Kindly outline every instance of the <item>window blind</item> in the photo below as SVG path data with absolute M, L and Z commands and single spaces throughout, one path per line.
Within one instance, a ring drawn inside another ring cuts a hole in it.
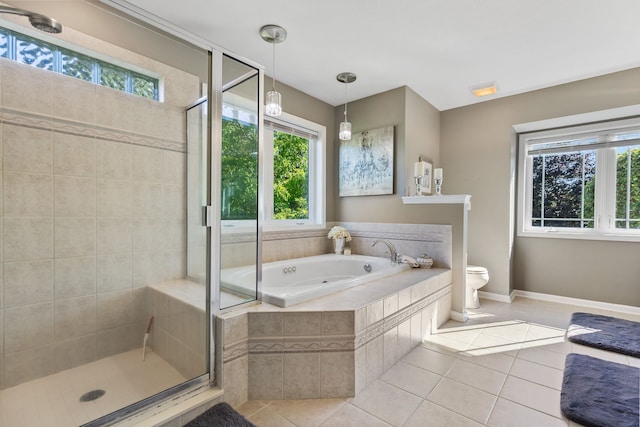
M 570 139 L 552 138 L 533 138 L 525 140 L 528 147 L 526 152 L 530 155 L 536 155 L 574 152 L 588 150 L 594 150 L 602 148 L 615 148 L 640 144 L 640 128 L 636 129 L 608 130 L 602 132 L 585 134 Z
M 270 117 L 265 116 L 264 121 L 265 129 L 287 133 L 300 137 L 307 139 L 314 140 L 318 139 L 318 133 L 313 130 L 281 120 Z

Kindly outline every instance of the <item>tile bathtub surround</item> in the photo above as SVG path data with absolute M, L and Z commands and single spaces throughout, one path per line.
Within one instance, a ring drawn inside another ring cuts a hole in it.
M 311 426 L 327 427 L 360 425 L 413 427 L 430 426 L 506 427 L 519 426 L 579 427 L 561 415 L 559 406 L 561 381 L 566 354 L 573 352 L 592 355 L 605 359 L 617 358 L 616 362 L 636 366 L 640 365 L 639 359 L 577 345 L 564 340 L 564 332 L 574 311 L 597 311 L 590 308 L 544 302 L 519 297 L 511 304 L 482 300 L 480 309 L 471 310 L 471 319 L 466 323 L 450 321 L 396 363 L 383 375 L 353 398 L 286 400 L 252 400 L 236 408 L 251 421 L 260 425 L 273 425 L 294 427 Z M 640 315 L 608 312 L 607 315 L 640 321 Z
M 391 366 L 429 335 L 438 309 L 449 312 L 450 308 L 440 306 L 450 293 L 451 271 L 434 269 L 408 272 L 393 279 L 384 279 L 285 309 L 265 304 L 249 308 L 241 313 L 229 312 L 221 316 L 223 335 L 222 340 L 224 389 L 226 401 L 229 387 L 237 397 L 236 391 L 247 387 L 247 399 L 270 400 L 349 397 L 373 383 Z M 248 382 L 245 387 L 242 378 L 229 376 L 228 368 L 240 360 L 248 362 Z M 234 400 L 229 402 L 236 405 L 244 402 Z
M 182 97 L 191 92 L 196 99 L 199 87 L 198 78 L 182 73 L 173 73 L 164 84 L 181 85 L 185 91 L 172 93 L 174 105 L 166 97 L 164 103 L 140 100 L 126 94 L 0 58 L 1 93 L 0 104 L 0 273 L 0 311 L 4 320 L 0 323 L 0 389 L 50 373 L 140 346 L 148 318 L 142 295 L 147 284 L 184 277 L 185 173 L 184 115 Z M 33 103 L 31 99 L 53 99 L 53 92 L 62 97 L 53 103 Z M 144 112 L 137 122 L 128 117 L 137 108 Z M 120 121 L 115 120 L 123 111 L 127 117 Z M 153 64 L 145 59 L 145 67 Z
M 370 246 L 375 239 L 384 239 L 390 241 L 395 246 L 399 253 L 415 258 L 426 253 L 434 259 L 434 267 L 448 268 L 452 265 L 451 238 L 451 225 L 410 224 L 359 223 L 327 223 L 327 228 L 323 230 L 311 230 L 299 232 L 265 232 L 263 236 L 263 263 L 330 253 L 332 249 L 331 240 L 327 238 L 328 231 L 334 225 L 343 225 L 348 228 L 353 238 L 349 245 L 352 249 L 352 253 L 384 257 L 388 257 L 386 246 L 379 244 L 374 247 Z M 246 247 L 230 240 L 225 248 L 226 253 L 223 265 L 229 267 L 241 265 L 246 257 Z
M 434 267 L 451 268 L 452 262 L 452 227 L 448 225 L 416 224 L 357 223 L 340 223 L 350 230 L 353 239 L 350 243 L 353 253 L 384 257 L 388 257 L 388 249 L 384 244 L 371 245 L 375 239 L 387 240 L 394 245 L 398 253 L 416 258 L 426 253 L 434 260 Z

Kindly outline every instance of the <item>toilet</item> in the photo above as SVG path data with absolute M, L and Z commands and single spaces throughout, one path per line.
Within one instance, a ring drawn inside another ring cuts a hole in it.
M 488 270 L 484 267 L 472 265 L 468 265 L 466 269 L 466 308 L 478 308 L 480 305 L 478 294 L 478 289 L 487 284 L 489 280 Z

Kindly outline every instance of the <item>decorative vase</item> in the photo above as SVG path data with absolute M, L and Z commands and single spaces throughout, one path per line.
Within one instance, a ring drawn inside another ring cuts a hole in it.
M 423 268 L 427 269 L 432 267 L 434 262 L 432 258 L 428 255 L 424 254 L 417 258 L 416 259 L 417 263 L 418 263 L 420 268 Z
M 343 252 L 345 244 L 345 239 L 343 238 L 335 238 L 337 239 L 333 239 L 334 245 L 334 250 L 335 254 L 343 254 Z

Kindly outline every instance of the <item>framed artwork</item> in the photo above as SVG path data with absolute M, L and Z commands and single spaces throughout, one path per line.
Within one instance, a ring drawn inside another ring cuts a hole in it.
M 354 133 L 350 141 L 340 141 L 339 158 L 339 196 L 357 196 L 393 194 L 394 160 L 394 125 L 381 128 Z

